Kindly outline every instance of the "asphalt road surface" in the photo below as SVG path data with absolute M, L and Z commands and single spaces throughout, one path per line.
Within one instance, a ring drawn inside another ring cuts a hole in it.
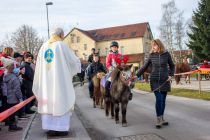
M 133 100 L 129 102 L 127 110 L 127 118 L 128 126 L 123 128 L 121 124 L 115 124 L 115 121 L 109 117 L 105 117 L 105 113 L 103 109 L 98 108 L 93 108 L 92 101 L 89 97 L 88 93 L 87 84 L 82 87 L 76 87 L 76 112 L 86 129 L 90 136 L 94 140 L 130 140 L 130 139 L 135 140 L 210 140 L 210 102 L 201 100 L 190 99 L 186 98 L 171 96 L 167 96 L 167 103 L 166 108 L 165 119 L 170 122 L 169 126 L 166 126 L 161 129 L 155 129 L 155 120 L 156 122 L 154 103 L 155 105 L 155 99 L 153 93 L 138 92 L 134 92 Z M 120 117 L 121 120 L 121 114 Z

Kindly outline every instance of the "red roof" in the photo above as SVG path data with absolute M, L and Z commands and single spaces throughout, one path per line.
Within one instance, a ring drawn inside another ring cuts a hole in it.
M 82 30 L 77 28 L 77 29 L 85 34 L 91 38 L 96 41 L 102 41 L 115 40 L 131 38 L 142 37 L 144 36 L 146 30 L 149 29 L 150 31 L 149 23 L 145 22 L 145 23 L 132 24 L 128 25 L 112 27 L 100 29 L 91 30 L 87 31 Z

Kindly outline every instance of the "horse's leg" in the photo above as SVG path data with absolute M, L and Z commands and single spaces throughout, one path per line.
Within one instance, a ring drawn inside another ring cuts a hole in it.
M 184 75 L 185 83 L 187 83 L 188 79 L 187 80 L 187 75 L 188 74 Z
M 93 107 L 96 108 L 96 92 L 95 94 L 96 90 L 94 87 L 93 98 Z
M 189 79 L 189 85 L 191 83 L 190 79 L 191 75 L 190 74 L 188 75 Z
M 119 103 L 115 101 L 114 103 L 115 115 L 115 119 L 117 125 L 119 122 Z
M 110 103 L 111 111 L 111 118 L 114 119 L 114 103 L 113 99 L 110 99 Z
M 93 96 L 93 107 L 96 108 L 96 99 L 95 98 L 97 97 Z
M 121 104 L 122 120 L 122 126 L 125 127 L 127 126 L 126 114 L 127 110 L 127 105 L 128 101 L 126 102 L 127 101 L 123 101 Z
M 98 99 L 100 99 L 100 108 L 103 109 L 104 109 L 103 100 L 103 96 L 102 96 Z
M 110 101 L 109 97 L 105 97 L 105 114 L 108 118 L 109 114 L 110 102 Z

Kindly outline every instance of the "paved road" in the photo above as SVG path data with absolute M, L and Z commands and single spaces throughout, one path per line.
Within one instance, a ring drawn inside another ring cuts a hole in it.
M 105 117 L 104 109 L 96 108 L 94 109 L 92 106 L 92 100 L 88 97 L 87 84 L 82 87 L 77 87 L 76 89 L 77 101 L 76 99 L 77 107 L 78 111 L 79 109 L 78 115 L 89 134 L 93 140 L 103 140 L 122 139 L 120 140 L 129 139 L 160 140 L 164 139 L 169 140 L 210 140 L 210 102 L 201 100 L 197 100 L 179 97 L 172 96 L 168 96 L 167 101 L 166 115 L 166 119 L 170 122 L 170 125 L 159 130 L 155 128 L 154 123 L 155 125 L 154 97 L 152 93 L 150 94 L 143 92 L 139 93 L 135 92 L 133 100 L 129 102 L 127 114 L 128 127 L 123 127 L 119 124 L 115 124 L 114 120 Z

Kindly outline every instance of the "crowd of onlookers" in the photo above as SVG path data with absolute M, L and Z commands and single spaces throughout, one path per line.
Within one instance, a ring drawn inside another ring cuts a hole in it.
M 35 65 L 34 60 L 34 56 L 29 52 L 25 52 L 21 53 L 17 52 L 14 52 L 13 48 L 9 47 L 7 47 L 3 49 L 3 50 L 0 54 L 0 113 L 10 108 L 27 99 L 33 95 L 32 89 L 34 74 Z M 17 125 L 18 119 L 22 119 L 27 118 L 30 116 L 26 114 L 31 114 L 35 112 L 36 111 L 31 110 L 31 107 L 35 105 L 35 100 L 34 100 L 4 120 L 4 124 L 8 126 L 8 130 L 11 131 L 15 131 L 22 130 L 22 128 Z

